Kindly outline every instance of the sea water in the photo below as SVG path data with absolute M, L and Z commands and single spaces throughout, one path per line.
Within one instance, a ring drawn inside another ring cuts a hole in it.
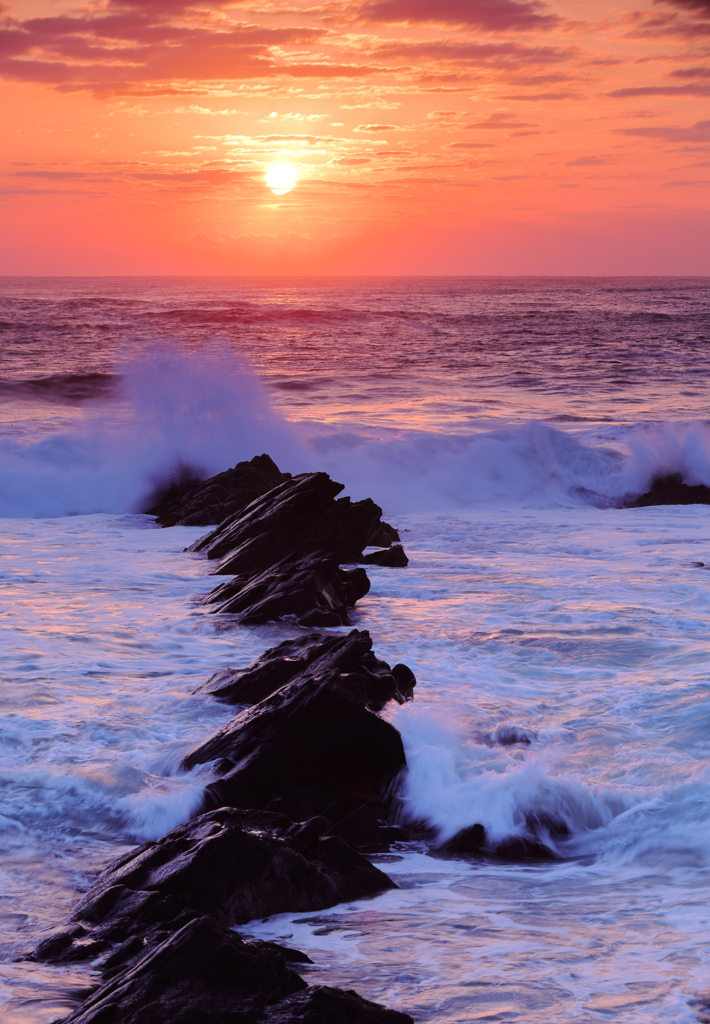
M 0 709 L 0 1018 L 4 1024 L 46 1024 L 70 1010 L 74 991 L 91 983 L 91 964 L 54 968 L 15 960 L 68 917 L 79 894 L 112 857 L 188 818 L 198 806 L 210 769 L 180 773 L 181 757 L 228 719 L 232 711 L 193 691 L 219 667 L 245 665 L 267 647 L 300 631 L 292 625 L 239 628 L 193 603 L 214 584 L 207 562 L 182 550 L 204 530 L 158 527 L 142 513 L 156 488 L 186 467 L 208 475 L 267 450 L 289 472 L 325 469 L 355 498 L 373 497 L 400 531 L 411 563 L 405 570 L 368 567 L 373 587 L 352 618 L 370 631 L 379 657 L 409 664 L 419 678 L 414 702 L 386 713 L 403 735 L 410 769 L 401 789 L 402 814 L 426 819 L 442 839 L 477 821 L 496 839 L 538 831 L 560 859 L 518 864 L 433 857 L 424 844 L 403 844 L 378 861 L 400 887 L 383 895 L 315 914 L 279 915 L 241 931 L 294 944 L 314 959 L 307 980 L 343 986 L 412 1014 L 417 1022 L 694 1022 L 710 980 L 710 515 L 707 506 L 619 508 L 660 473 L 681 472 L 688 482 L 710 484 L 710 428 L 707 422 L 708 279 L 337 279 L 7 279 L 0 281 Z

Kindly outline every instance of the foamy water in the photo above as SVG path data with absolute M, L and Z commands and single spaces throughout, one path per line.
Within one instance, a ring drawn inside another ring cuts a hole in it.
M 196 287 L 176 305 L 166 284 L 132 292 L 66 284 L 6 288 L 13 343 L 7 348 L 0 462 L 2 616 L 0 620 L 0 872 L 3 878 L 0 1014 L 6 1024 L 48 1024 L 68 1009 L 68 990 L 86 983 L 91 966 L 60 969 L 11 962 L 66 917 L 95 872 L 128 845 L 161 834 L 193 813 L 209 774 L 179 774 L 181 755 L 230 717 L 230 711 L 192 691 L 221 666 L 241 666 L 295 630 L 287 625 L 226 629 L 192 602 L 212 585 L 205 561 L 182 552 L 201 529 L 160 530 L 137 512 L 155 486 L 182 464 L 211 473 L 265 450 L 289 471 L 327 469 L 356 498 L 373 496 L 401 531 L 411 564 L 405 571 L 369 567 L 372 590 L 358 606 L 356 625 L 371 631 L 379 657 L 409 663 L 419 678 L 415 702 L 387 713 L 403 735 L 410 767 L 402 789 L 402 815 L 427 819 L 443 839 L 478 821 L 496 838 L 536 832 L 557 850 L 558 862 L 520 865 L 440 859 L 416 844 L 398 849 L 382 863 L 400 889 L 315 915 L 284 915 L 250 926 L 258 937 L 287 938 L 315 959 L 308 978 L 348 987 L 411 1013 L 419 1023 L 519 1020 L 536 1024 L 696 1021 L 693 998 L 710 987 L 708 964 L 710 855 L 710 572 L 710 523 L 708 507 L 613 509 L 614 502 L 645 489 L 656 472 L 682 472 L 690 482 L 710 483 L 710 447 L 701 389 L 701 318 L 708 292 L 684 286 L 472 289 L 450 286 L 308 290 L 244 287 L 238 345 L 228 336 L 200 348 L 196 335 L 224 310 L 226 284 Z M 161 316 L 178 336 L 124 347 L 128 312 L 155 327 Z M 325 335 L 337 325 L 348 345 L 339 377 Z M 610 320 L 599 358 L 591 359 L 583 330 Z M 60 308 L 78 340 L 60 356 L 55 343 Z M 643 360 L 632 343 L 644 325 L 654 339 Z M 610 359 L 622 349 L 633 368 L 624 383 Z M 363 334 L 370 354 L 357 377 L 357 338 Z M 565 822 L 568 836 L 542 834 L 551 820 Z M 32 324 L 46 345 L 24 343 Z M 494 320 L 506 338 L 492 348 Z M 538 333 L 527 350 L 532 310 Z M 579 337 L 564 348 L 564 327 Z M 512 733 L 529 742 L 500 745 Z

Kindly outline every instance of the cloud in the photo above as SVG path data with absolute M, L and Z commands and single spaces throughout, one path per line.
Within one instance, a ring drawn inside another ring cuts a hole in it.
M 90 90 L 99 95 L 169 95 L 199 91 L 198 83 L 283 76 L 349 78 L 371 74 L 380 69 L 353 63 L 338 64 L 323 58 L 304 60 L 302 51 L 328 35 L 324 28 L 263 26 L 237 23 L 222 16 L 214 20 L 206 11 L 176 0 L 110 0 L 107 7 L 94 11 L 83 9 L 61 15 L 10 22 L 0 30 L 0 77 L 50 84 L 62 91 Z M 288 46 L 298 46 L 301 52 L 294 58 L 283 51 Z M 227 7 L 223 0 L 208 0 L 212 7 Z
M 471 149 L 494 148 L 495 144 L 491 143 L 469 142 L 456 142 L 454 143 L 450 143 L 445 146 L 446 149 Z
M 33 178 L 45 180 L 68 181 L 88 181 L 107 182 L 116 180 L 103 174 L 98 174 L 93 172 L 61 171 L 34 170 L 30 171 L 23 171 L 9 172 L 11 177 Z
M 549 10 L 548 6 L 540 0 L 376 0 L 361 7 L 359 16 L 365 20 L 397 23 L 427 22 L 460 24 L 491 32 L 522 31 L 551 28 L 560 23 L 561 19 Z
M 566 166 L 603 166 L 608 165 L 613 162 L 606 158 L 598 155 L 591 155 L 593 156 L 581 157 L 566 162 Z
M 555 101 L 573 98 L 578 95 L 569 91 L 551 92 L 520 94 L 502 95 L 500 98 L 504 100 L 537 102 L 544 101 Z
M 386 42 L 376 48 L 375 53 L 384 58 L 400 58 L 419 61 L 426 59 L 439 63 L 443 62 L 456 64 L 473 65 L 477 70 L 482 66 L 500 67 L 505 68 L 519 66 L 527 70 L 537 65 L 546 65 L 570 59 L 577 52 L 570 47 L 566 48 L 547 46 L 527 46 L 512 40 L 499 43 L 459 42 L 440 40 L 425 42 L 404 41 Z
M 620 20 L 629 26 L 629 30 L 627 34 L 630 38 L 649 38 L 669 36 L 678 36 L 688 38 L 702 37 L 710 34 L 710 26 L 704 18 L 693 17 L 687 18 L 677 12 L 668 12 L 632 11 L 622 16 Z
M 710 0 L 654 0 L 654 4 L 664 2 L 676 7 L 689 11 L 691 14 L 695 14 L 700 17 L 706 18 L 710 18 Z
M 710 78 L 710 67 L 692 67 L 690 68 L 677 69 L 671 72 L 671 77 L 686 78 Z
M 672 126 L 666 126 L 614 129 L 615 133 L 631 137 L 658 139 L 670 142 L 710 143 L 710 120 L 702 120 L 687 128 Z
M 355 132 L 377 133 L 382 132 L 397 131 L 401 130 L 400 126 L 388 124 L 362 124 L 354 128 Z
M 710 183 L 710 179 L 705 179 L 703 180 L 677 180 L 664 182 L 664 187 L 707 187 Z
M 710 96 L 710 84 L 700 83 L 692 83 L 681 86 L 670 86 L 633 87 L 619 89 L 608 93 L 608 96 L 619 98 L 659 95 L 668 96 L 691 96 L 706 97 Z
M 486 120 L 477 122 L 469 123 L 463 126 L 466 129 L 484 129 L 503 130 L 538 127 L 535 124 L 531 123 L 514 120 L 513 116 L 503 112 L 498 112 L 493 114 Z

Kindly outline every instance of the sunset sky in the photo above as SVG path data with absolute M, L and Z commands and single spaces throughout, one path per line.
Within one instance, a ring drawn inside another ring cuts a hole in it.
M 0 120 L 3 140 L 0 188 L 0 274 L 709 274 L 710 262 L 710 0 L 365 0 L 361 1 L 103 0 L 82 5 L 66 0 L 0 0 Z M 270 189 L 265 178 L 283 163 L 290 191 Z

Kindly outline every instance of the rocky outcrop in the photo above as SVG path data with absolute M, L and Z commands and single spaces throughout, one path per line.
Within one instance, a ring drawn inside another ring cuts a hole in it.
M 239 670 L 229 668 L 218 671 L 194 692 L 213 695 L 217 700 L 230 704 L 256 704 L 290 682 L 318 676 L 333 669 L 345 673 L 356 672 L 364 678 L 368 697 L 366 705 L 370 711 L 380 711 L 391 699 L 400 704 L 412 699 L 416 680 L 407 665 L 397 664 L 391 668 L 386 662 L 377 658 L 372 650 L 372 640 L 368 631 L 353 630 L 347 635 L 308 634 L 282 643 L 269 649 L 247 668 Z
M 223 807 L 201 815 L 175 828 L 158 840 L 146 843 L 109 865 L 76 908 L 73 919 L 79 926 L 42 943 L 35 952 L 36 960 L 73 961 L 99 953 L 96 943 L 123 943 L 156 927 L 167 928 L 186 917 L 209 915 L 229 927 L 278 913 L 318 910 L 395 887 L 391 880 L 337 836 L 328 835 L 329 821 L 322 819 L 296 823 L 277 813 Z
M 338 1024 L 342 1020 L 410 1024 L 411 1018 L 336 989 L 310 988 L 287 964 L 310 962 L 306 954 L 271 943 L 243 941 L 230 928 L 273 913 L 316 910 L 395 887 L 390 879 L 336 836 L 327 835 L 329 823 L 324 819 L 295 823 L 279 814 L 224 808 L 195 818 L 156 841 L 147 843 L 111 864 L 77 906 L 71 927 L 41 942 L 31 959 L 64 964 L 99 957 L 102 983 L 66 1020 L 66 1024 L 187 1024 L 309 1021 L 316 1009 L 323 1024 Z M 295 993 L 303 993 L 295 1003 L 284 999 Z
M 654 478 L 651 487 L 648 492 L 629 502 L 624 506 L 631 508 L 664 505 L 710 504 L 710 487 L 702 484 L 696 485 L 689 485 L 685 483 L 681 474 L 672 474 Z
M 277 486 L 193 544 L 189 550 L 203 552 L 211 559 L 220 559 L 213 574 L 235 575 L 250 578 L 265 572 L 282 560 L 299 552 L 305 555 L 324 551 L 342 564 L 361 561 L 364 549 L 378 539 L 399 540 L 396 531 L 381 522 L 382 511 L 370 498 L 353 503 L 349 497 L 335 498 L 343 489 L 343 485 L 334 481 L 325 473 L 310 473 L 297 476 Z
M 355 630 L 346 636 L 311 635 L 280 643 L 243 671 L 222 670 L 199 689 L 228 703 L 253 704 L 185 757 L 184 769 L 206 764 L 211 773 L 201 814 L 110 864 L 78 905 L 70 926 L 42 941 L 29 959 L 60 964 L 89 960 L 101 971 L 101 983 L 66 1020 L 65 1024 L 411 1024 L 411 1018 L 338 989 L 307 985 L 288 964 L 309 962 L 305 954 L 270 943 L 243 941 L 231 928 L 278 913 L 315 911 L 393 888 L 395 884 L 357 850 L 383 848 L 408 834 L 391 823 L 395 805 L 394 787 L 407 762 L 399 732 L 377 714 L 389 700 L 409 701 L 417 680 L 405 665 L 390 666 L 374 656 L 369 632 Z M 183 470 L 148 509 L 162 526 L 221 524 L 190 548 L 220 560 L 213 574 L 231 576 L 201 601 L 247 625 L 289 617 L 306 627 L 349 625 L 349 610 L 370 588 L 364 568 L 341 568 L 342 562 L 400 566 L 408 564 L 396 530 L 381 521 L 381 509 L 371 501 L 336 497 L 344 487 L 320 472 L 290 478 L 264 454 L 204 482 Z
M 156 517 L 158 524 L 166 528 L 174 525 L 207 526 L 221 523 L 226 519 L 239 513 L 256 499 L 291 478 L 291 474 L 282 473 L 268 455 L 263 454 L 248 461 L 238 463 L 235 467 L 203 481 L 186 469 L 177 472 L 174 478 L 160 487 L 148 500 L 145 512 Z
M 350 625 L 349 609 L 370 590 L 370 582 L 363 568 L 340 569 L 337 558 L 324 552 L 307 555 L 298 552 L 284 558 L 264 571 L 251 577 L 237 576 L 217 587 L 202 599 L 201 603 L 214 605 L 214 612 L 235 615 L 241 624 L 259 624 L 292 616 L 299 625 L 319 627 Z
M 374 551 L 363 555 L 359 560 L 361 564 L 376 565 L 384 567 L 397 568 L 404 568 L 409 564 L 409 560 L 401 544 L 394 544 L 384 550 Z
M 64 1019 L 64 1024 L 350 1024 L 413 1024 L 411 1017 L 364 1000 L 354 993 L 320 986 L 311 988 L 287 963 L 288 951 L 271 943 L 247 942 L 209 915 L 189 919 L 173 932 L 154 930 L 115 952 L 104 972 L 104 982 L 72 1013 Z
M 190 918 L 173 932 L 155 929 L 139 938 L 131 945 L 118 950 L 113 959 L 114 970 L 107 970 L 108 977 L 77 1009 L 64 1019 L 64 1024 L 218 1024 L 255 1024 L 263 1020 L 268 1006 L 306 988 L 306 984 L 277 951 L 256 943 L 248 943 L 210 916 Z
M 241 712 L 211 738 L 189 753 L 182 764 L 188 770 L 199 764 L 213 763 L 217 777 L 205 790 L 206 808 L 228 805 L 276 810 L 299 822 L 321 814 L 335 826 L 344 821 L 349 828 L 348 841 L 362 847 L 399 836 L 379 824 L 389 818 L 393 805 L 392 787 L 407 764 L 400 734 L 393 726 L 368 709 L 368 677 L 356 672 L 345 673 L 332 669 L 314 677 L 306 672 L 256 705 Z M 355 814 L 357 821 L 346 823 Z

